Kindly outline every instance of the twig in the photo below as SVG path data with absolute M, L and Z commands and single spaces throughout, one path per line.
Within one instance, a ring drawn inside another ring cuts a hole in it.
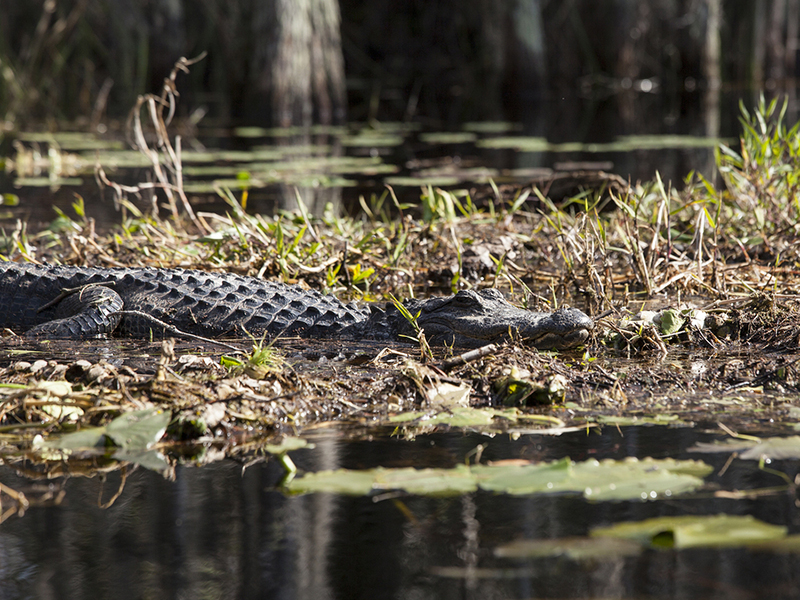
M 442 364 L 441 368 L 445 370 L 477 360 L 496 351 L 498 347 L 496 344 L 488 344 L 481 347 L 464 353 L 458 356 L 445 360 Z
M 209 338 L 185 332 L 153 316 L 141 311 L 135 310 L 122 310 L 111 313 L 115 315 L 126 316 L 133 316 L 144 319 L 151 322 L 176 336 L 200 341 L 211 344 L 218 345 L 236 352 L 241 352 L 241 349 L 230 344 Z

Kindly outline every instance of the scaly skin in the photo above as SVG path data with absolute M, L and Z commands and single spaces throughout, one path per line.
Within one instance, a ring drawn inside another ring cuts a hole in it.
M 346 304 L 333 297 L 292 285 L 271 282 L 238 275 L 176 269 L 75 267 L 4 262 L 0 263 L 0 326 L 30 336 L 83 338 L 114 334 L 143 338 L 175 334 L 158 325 L 158 320 L 188 334 L 212 338 L 252 336 L 289 336 L 408 341 L 414 329 L 393 305 L 383 308 Z M 497 290 L 463 291 L 453 296 L 423 300 L 408 300 L 405 304 L 431 343 L 474 347 L 516 335 L 539 349 L 562 349 L 585 343 L 594 324 L 590 318 L 576 309 L 562 309 L 550 314 L 519 309 L 508 303 Z

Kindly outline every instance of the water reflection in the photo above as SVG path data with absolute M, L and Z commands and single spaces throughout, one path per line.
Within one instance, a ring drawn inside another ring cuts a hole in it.
M 97 508 L 118 490 L 122 474 L 66 480 L 66 499 L 61 506 L 33 508 L 22 518 L 11 518 L 0 526 L 0 597 L 80 598 L 205 597 L 274 598 L 469 598 L 598 597 L 708 598 L 795 597 L 800 577 L 799 557 L 738 550 L 646 551 L 638 556 L 578 562 L 564 558 L 504 559 L 493 557 L 493 548 L 516 539 L 547 539 L 586 535 L 592 526 L 673 514 L 749 514 L 770 523 L 787 525 L 793 534 L 800 528 L 794 494 L 736 501 L 703 493 L 690 498 L 655 502 L 590 503 L 571 496 L 513 497 L 482 492 L 439 498 L 388 494 L 383 500 L 322 494 L 288 497 L 276 489 L 284 473 L 275 461 L 248 466 L 225 461 L 200 468 L 179 467 L 174 483 L 142 469 L 130 474 L 117 501 L 107 509 Z M 671 456 L 685 458 L 689 445 L 715 437 L 697 430 L 638 427 L 552 437 L 526 436 L 513 443 L 504 437 L 451 434 L 420 436 L 413 442 L 386 437 L 368 442 L 347 442 L 334 432 L 317 435 L 315 448 L 293 453 L 294 462 L 303 470 L 384 466 L 453 466 L 479 443 L 487 444 L 484 459 L 573 457 Z M 739 490 L 777 484 L 777 478 L 758 470 L 755 464 L 735 461 L 722 475 L 709 476 L 710 485 Z M 1 483 L 23 490 L 33 485 L 6 466 L 0 472 Z M 719 473 L 728 456 L 703 455 Z

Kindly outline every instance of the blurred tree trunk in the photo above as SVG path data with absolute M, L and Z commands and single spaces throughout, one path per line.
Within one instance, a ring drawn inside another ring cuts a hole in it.
M 344 122 L 346 110 L 346 95 L 340 33 L 340 14 L 337 0 L 253 0 L 252 16 L 253 53 L 250 78 L 255 88 L 252 92 L 263 99 L 269 120 L 273 125 L 284 126 L 296 125 L 307 126 L 315 122 L 327 124 Z
M 703 100 L 706 126 L 706 135 L 713 137 L 719 136 L 720 126 L 720 119 L 721 67 L 721 40 L 720 29 L 722 18 L 722 0 L 706 0 L 707 8 L 707 28 L 705 50 L 703 58 L 703 71 L 706 81 L 706 87 Z

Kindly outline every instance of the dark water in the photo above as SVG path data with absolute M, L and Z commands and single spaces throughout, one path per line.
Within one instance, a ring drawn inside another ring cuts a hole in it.
M 336 156 L 379 157 L 384 164 L 396 167 L 396 173 L 380 174 L 349 172 L 343 175 L 352 182 L 344 187 L 276 182 L 250 188 L 247 211 L 271 214 L 278 208 L 293 208 L 297 186 L 306 205 L 320 215 L 328 202 L 341 212 L 359 212 L 359 197 L 383 193 L 387 176 L 422 177 L 431 171 L 446 172 L 450 169 L 492 170 L 494 180 L 526 187 L 532 178 L 524 172 L 537 173 L 543 169 L 568 170 L 596 167 L 634 181 L 651 181 L 658 171 L 663 180 L 681 188 L 683 178 L 693 169 L 713 179 L 715 175 L 713 145 L 697 148 L 666 145 L 658 148 L 634 147 L 616 151 L 524 151 L 480 147 L 479 142 L 497 136 L 537 136 L 554 143 L 607 144 L 628 136 L 643 136 L 654 141 L 670 135 L 729 140 L 734 146 L 742 128 L 738 122 L 740 98 L 751 109 L 758 99 L 748 91 L 723 94 L 710 109 L 700 96 L 680 102 L 666 100 L 655 94 L 642 94 L 631 100 L 616 96 L 600 98 L 557 98 L 524 112 L 524 121 L 508 123 L 509 131 L 478 132 L 476 141 L 455 144 L 424 142 L 425 133 L 443 133 L 427 126 L 415 127 L 404 124 L 376 124 L 402 136 L 401 144 L 389 146 L 342 146 L 338 138 L 321 135 L 304 136 L 303 143 L 329 145 Z M 0 193 L 18 193 L 21 205 L 0 210 L 0 228 L 11 228 L 18 218 L 29 223 L 32 230 L 55 219 L 54 205 L 73 217 L 71 206 L 77 193 L 86 201 L 88 214 L 102 231 L 119 223 L 121 217 L 114 207 L 112 190 L 99 188 L 91 172 L 81 174 L 83 184 L 36 187 L 17 185 L 15 173 L 0 169 Z M 279 148 L 287 143 L 286 137 L 236 137 L 234 128 L 221 128 L 201 125 L 196 132 L 199 142 L 194 146 L 212 151 L 221 149 L 250 151 L 261 146 Z M 196 211 L 225 212 L 229 207 L 214 193 L 188 194 Z M 146 168 L 125 168 L 110 171 L 111 179 L 130 186 L 153 178 Z M 421 194 L 419 184 L 393 185 L 400 202 L 417 203 Z M 146 211 L 150 203 L 131 194 L 129 199 Z M 26 147 L 38 149 L 46 156 L 46 142 L 26 143 Z M 9 141 L 0 146 L 2 156 L 14 157 Z M 789 122 L 799 113 L 793 102 L 786 117 Z M 84 157 L 93 168 L 96 151 L 87 151 Z M 215 177 L 185 175 L 186 183 Z M 474 188 L 469 177 L 455 188 Z M 373 125 L 353 124 L 353 131 L 363 131 Z M 216 161 L 219 166 L 231 166 L 223 161 Z M 39 175 L 48 177 L 47 168 Z M 187 150 L 193 144 L 183 141 Z
M 385 598 L 797 598 L 800 588 L 800 557 L 743 550 L 649 550 L 636 557 L 583 562 L 560 558 L 512 560 L 493 557 L 492 548 L 515 539 L 544 539 L 586 535 L 591 527 L 661 515 L 727 513 L 753 516 L 773 524 L 785 524 L 793 534 L 800 530 L 800 516 L 793 493 L 752 500 L 715 499 L 708 493 L 668 501 L 591 503 L 572 496 L 514 497 L 483 492 L 440 498 L 401 495 L 382 500 L 324 494 L 289 497 L 277 490 L 284 470 L 274 461 L 248 466 L 227 460 L 201 467 L 179 467 L 174 483 L 144 469 L 131 473 L 117 502 L 103 510 L 97 504 L 108 501 L 121 484 L 119 472 L 89 479 L 77 477 L 65 481 L 66 496 L 62 506 L 33 508 L 22 518 L 13 517 L 0 526 L 0 598 Z M 697 430 L 638 427 L 552 437 L 525 436 L 513 442 L 504 436 L 441 434 L 420 436 L 413 442 L 382 436 L 370 442 L 349 442 L 333 431 L 315 437 L 316 447 L 291 453 L 300 470 L 386 466 L 453 466 L 478 444 L 487 444 L 484 459 L 621 458 L 627 456 L 664 456 L 704 458 L 719 472 L 728 455 L 688 456 L 685 448 L 714 436 Z M 754 462 L 735 461 L 722 477 L 710 475 L 708 481 L 725 489 L 750 489 L 779 483 L 776 477 L 760 472 Z M 23 490 L 31 484 L 5 465 L 0 471 L 1 483 Z M 794 476 L 795 464 L 773 464 Z
M 15 516 L 0 524 L 0 600 L 23 598 L 469 598 L 699 598 L 800 598 L 800 559 L 796 556 L 746 550 L 649 550 L 636 557 L 579 562 L 564 558 L 517 560 L 495 558 L 495 547 L 516 539 L 548 539 L 587 535 L 592 527 L 662 515 L 738 514 L 789 527 L 790 534 L 800 532 L 800 517 L 794 492 L 746 500 L 715 499 L 709 491 L 682 499 L 647 502 L 592 503 L 573 496 L 516 497 L 482 492 L 443 499 L 403 495 L 380 499 L 322 494 L 290 497 L 278 490 L 284 470 L 275 460 L 246 467 L 230 459 L 201 466 L 178 466 L 174 482 L 142 469 L 131 472 L 118 499 L 108 509 L 97 506 L 110 500 L 121 484 L 120 472 L 48 482 L 22 477 L 19 465 L 0 465 L 0 482 L 36 498 L 47 485 L 66 490 L 62 505 L 31 508 L 21 519 Z M 414 442 L 395 439 L 385 431 L 370 441 L 349 441 L 339 432 L 316 436 L 316 448 L 291 453 L 299 469 L 454 466 L 479 444 L 488 444 L 483 459 L 520 458 L 535 460 L 641 457 L 701 458 L 716 468 L 706 480 L 725 489 L 751 489 L 782 484 L 751 461 L 736 461 L 719 477 L 728 455 L 688 455 L 685 450 L 696 442 L 719 438 L 698 428 L 606 428 L 602 431 L 556 437 L 524 436 L 518 440 L 456 433 L 420 436 Z M 399 147 L 382 154 L 384 162 L 398 165 L 400 175 L 412 174 L 428 161 L 456 158 L 464 165 L 506 169 L 552 168 L 568 160 L 612 163 L 605 169 L 636 180 L 652 178 L 657 169 L 665 180 L 678 181 L 693 168 L 713 175 L 711 150 L 674 148 L 611 153 L 554 153 L 480 149 L 471 144 L 438 147 L 422 144 L 415 132 Z M 544 136 L 551 142 L 604 143 L 631 133 L 738 136 L 736 98 L 727 98 L 716 116 L 717 127 L 707 129 L 707 115 L 694 106 L 649 113 L 647 103 L 637 104 L 638 117 L 621 124 L 619 107 L 611 101 L 582 106 L 580 114 L 562 111 L 556 103 L 544 114 L 532 114 L 519 133 Z M 18 218 L 33 224 L 53 221 L 55 204 L 69 213 L 77 190 L 87 202 L 87 212 L 103 230 L 119 222 L 108 191 L 100 192 L 89 176 L 82 187 L 15 188 L 13 176 L 0 171 L 0 191 L 19 194 L 19 207 L 2 207 L 0 230 L 11 231 Z M 42 348 L 47 357 L 119 360 L 145 372 L 154 364 L 159 345 L 114 341 L 93 346 Z M 358 196 L 384 190 L 381 177 L 350 175 L 359 185 L 333 191 L 344 209 L 357 203 Z M 289 186 L 279 184 L 250 192 L 249 212 L 268 212 L 279 206 Z M 211 198 L 192 197 L 196 210 L 225 210 Z M 419 187 L 397 188 L 401 201 L 418 201 Z M 8 360 L 37 360 L 39 348 L 26 348 L 30 352 L 8 356 Z M 788 461 L 771 465 L 794 478 L 798 465 Z M 147 179 L 142 170 L 121 175 L 133 182 Z M 373 150 L 353 147 L 345 152 L 356 154 Z

